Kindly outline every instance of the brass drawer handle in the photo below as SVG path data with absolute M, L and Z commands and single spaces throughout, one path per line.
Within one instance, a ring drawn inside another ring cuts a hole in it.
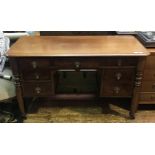
M 38 75 L 36 72 L 35 77 L 37 80 L 40 79 L 39 73 Z
M 80 62 L 75 62 L 75 66 L 77 69 L 80 68 Z
M 115 94 L 119 94 L 121 89 L 119 88 L 121 87 L 114 87 L 114 89 L 113 89 Z
M 115 75 L 117 80 L 120 80 L 122 76 L 122 74 L 120 73 L 116 73 Z
M 37 94 L 40 94 L 41 92 L 41 88 L 40 87 L 36 87 L 35 90 Z
M 36 69 L 37 67 L 37 62 L 36 61 L 32 61 L 32 65 L 33 69 Z
M 117 62 L 118 67 L 119 66 L 122 66 L 122 60 L 120 58 Z

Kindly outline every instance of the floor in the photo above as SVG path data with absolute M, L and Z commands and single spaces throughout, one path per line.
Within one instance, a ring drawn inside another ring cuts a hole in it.
M 23 121 L 26 123 L 154 123 L 155 121 L 155 105 L 141 105 L 139 106 L 139 110 L 136 115 L 136 119 L 133 120 L 129 119 L 129 114 L 128 116 L 130 106 L 129 101 L 125 100 L 121 101 L 117 99 L 115 102 L 111 101 L 106 102 L 98 101 L 93 102 L 91 101 L 70 101 L 66 103 L 63 102 L 65 101 L 46 101 L 46 102 L 42 100 L 36 101 L 35 104 L 29 104 L 32 106 L 29 106 L 28 110 L 27 119 Z

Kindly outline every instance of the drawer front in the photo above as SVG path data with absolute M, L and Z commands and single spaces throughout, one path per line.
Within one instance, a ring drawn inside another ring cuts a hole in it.
M 52 61 L 48 60 L 50 59 L 42 58 L 28 58 L 24 59 L 25 58 L 19 60 L 19 68 L 22 70 L 29 70 L 36 69 L 45 68 L 49 68 L 51 65 Z
M 155 69 L 155 56 L 148 56 L 146 61 L 145 68 L 148 69 Z
M 139 103 L 143 102 L 144 103 L 148 103 L 146 102 L 150 103 L 148 102 L 153 103 L 154 102 L 155 104 L 155 93 L 140 93 L 140 102 Z
M 152 69 L 145 69 L 144 71 L 144 75 L 143 79 L 144 81 L 149 80 L 155 81 L 155 68 L 154 70 Z
M 112 57 L 107 57 L 109 58 L 105 58 L 100 62 L 100 66 L 106 67 L 107 66 L 119 66 L 117 67 L 126 66 L 136 66 L 138 61 L 139 60 L 135 57 L 130 58 L 132 57 L 128 58 L 130 57 L 116 57 L 118 58 Z
M 131 82 L 131 80 L 134 80 L 135 76 L 135 69 L 129 69 L 131 68 L 123 69 L 116 69 L 112 68 L 110 69 L 105 69 L 103 70 L 103 74 L 102 76 L 103 80 L 108 80 L 121 82 L 123 81 L 127 81 Z
M 54 66 L 57 68 L 62 69 L 66 68 L 71 69 L 81 69 L 79 68 L 86 69 L 91 69 L 98 68 L 99 66 L 99 62 L 95 60 L 91 59 L 80 59 L 76 58 L 78 59 L 71 58 L 67 58 L 65 59 L 58 59 L 54 61 Z
M 142 83 L 142 86 L 141 91 L 144 92 L 155 92 L 155 81 L 146 81 Z
M 49 70 L 45 69 L 46 70 L 29 70 L 31 71 L 27 70 L 22 72 L 21 75 L 22 79 L 27 81 L 28 80 L 50 80 L 51 78 L 51 74 L 53 73 Z
M 114 83 L 105 81 L 105 85 L 103 82 L 103 86 L 101 92 L 101 97 L 131 97 L 133 92 L 133 85 L 129 85 L 131 84 L 127 82 L 121 83 Z
M 54 87 L 51 82 L 36 82 L 34 83 L 30 82 L 26 82 L 22 84 L 23 94 L 23 96 L 29 97 L 36 96 L 43 96 L 54 95 Z

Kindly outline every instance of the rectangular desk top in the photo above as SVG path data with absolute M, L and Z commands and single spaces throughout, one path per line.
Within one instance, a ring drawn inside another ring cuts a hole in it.
M 65 57 L 90 56 L 145 56 L 149 55 L 149 51 L 133 36 L 125 35 L 126 36 L 122 36 L 116 35 L 118 36 L 29 36 L 20 38 L 10 49 L 8 52 L 8 56 L 11 57 L 63 57 L 67 56 Z

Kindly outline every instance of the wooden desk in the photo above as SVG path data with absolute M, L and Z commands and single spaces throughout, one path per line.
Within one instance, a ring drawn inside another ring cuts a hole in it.
M 144 65 L 146 56 L 150 53 L 141 45 L 137 39 L 132 36 L 41 36 L 35 36 L 33 37 L 24 37 L 18 40 L 11 48 L 8 53 L 11 63 L 16 83 L 17 98 L 19 103 L 20 110 L 23 115 L 25 115 L 25 113 L 23 97 L 35 97 L 33 96 L 42 97 L 55 96 L 59 95 L 56 91 L 57 85 L 59 85 L 59 79 L 58 72 L 64 70 L 70 70 L 74 72 L 82 72 L 86 71 L 91 72 L 92 70 L 96 72 L 96 80 L 98 85 L 97 90 L 94 95 L 98 97 L 115 98 L 120 97 L 118 98 L 131 97 L 132 99 L 131 106 L 130 117 L 134 118 L 138 103 L 140 89 L 143 72 Z M 82 94 L 76 94 L 79 95 L 87 95 L 83 92 Z M 66 94 L 69 96 L 70 94 Z

